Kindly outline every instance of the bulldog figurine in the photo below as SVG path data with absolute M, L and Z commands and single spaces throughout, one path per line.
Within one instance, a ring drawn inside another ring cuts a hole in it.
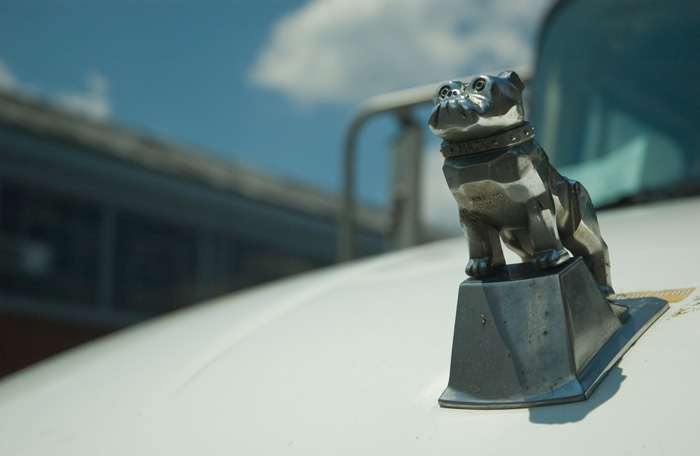
M 587 191 L 582 185 L 559 174 L 551 165 L 543 149 L 534 139 L 534 128 L 525 120 L 522 99 L 523 83 L 515 72 L 509 71 L 496 76 L 480 75 L 467 82 L 453 81 L 440 85 L 433 95 L 434 106 L 429 121 L 429 128 L 443 140 L 441 151 L 445 158 L 443 169 L 449 187 L 458 205 L 460 224 L 468 240 L 470 258 L 466 267 L 467 275 L 480 277 L 489 275 L 506 266 L 500 240 L 525 261 L 531 261 L 536 268 L 550 268 L 561 264 L 572 255 L 582 257 L 590 269 L 602 292 L 609 301 L 616 299 L 611 284 L 608 249 L 601 235 L 595 211 Z

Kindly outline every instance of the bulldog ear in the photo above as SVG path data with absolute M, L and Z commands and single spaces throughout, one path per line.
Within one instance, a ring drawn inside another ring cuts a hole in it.
M 498 77 L 506 80 L 521 91 L 525 90 L 524 89 L 524 84 L 516 72 L 512 71 L 504 71 L 498 75 Z

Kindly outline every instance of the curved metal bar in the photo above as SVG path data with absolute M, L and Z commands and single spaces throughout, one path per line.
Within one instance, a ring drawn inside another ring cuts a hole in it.
M 360 105 L 352 119 L 345 135 L 343 157 L 343 183 L 340 215 L 339 220 L 339 232 L 337 249 L 338 261 L 347 261 L 355 257 L 354 244 L 355 212 L 355 180 L 356 146 L 357 138 L 361 129 L 369 119 L 379 114 L 390 112 L 397 112 L 401 117 L 405 117 L 405 112 L 418 105 L 431 103 L 435 84 L 429 84 L 423 86 L 376 96 L 367 100 Z

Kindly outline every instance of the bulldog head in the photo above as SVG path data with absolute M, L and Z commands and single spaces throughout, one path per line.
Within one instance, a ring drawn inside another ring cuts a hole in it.
M 436 90 L 433 97 L 434 106 L 429 121 L 430 130 L 446 142 L 457 142 L 486 137 L 501 130 L 516 126 L 524 121 L 524 112 L 522 101 L 523 82 L 514 71 L 506 71 L 496 76 L 480 75 L 467 82 L 453 81 L 440 85 Z

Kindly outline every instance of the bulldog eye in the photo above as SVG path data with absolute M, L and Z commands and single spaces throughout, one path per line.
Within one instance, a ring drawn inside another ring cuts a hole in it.
M 444 99 L 450 91 L 452 89 L 448 86 L 443 86 L 439 91 L 439 97 L 440 99 Z
M 479 92 L 483 90 L 485 88 L 486 84 L 485 80 L 482 78 L 480 78 L 473 81 L 472 86 L 475 91 Z

